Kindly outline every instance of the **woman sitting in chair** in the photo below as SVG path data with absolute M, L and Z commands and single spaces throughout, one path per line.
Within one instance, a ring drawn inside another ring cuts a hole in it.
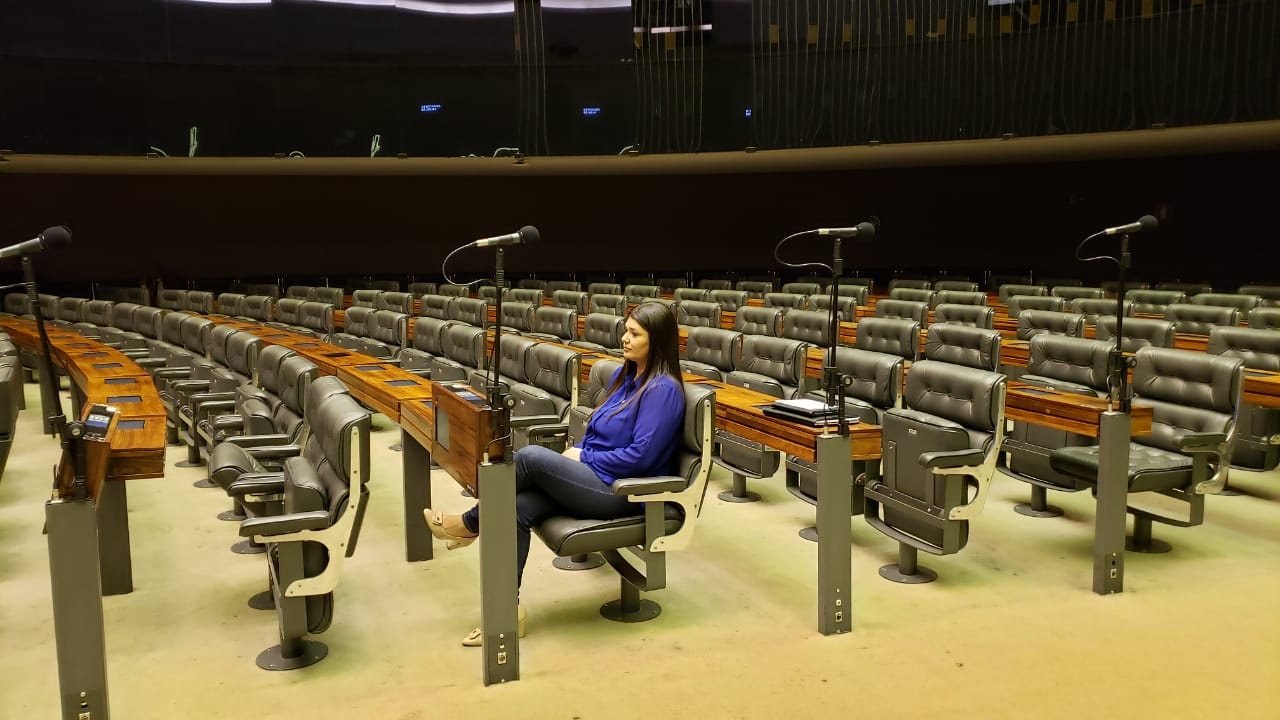
M 622 343 L 624 367 L 612 378 L 606 398 L 593 412 L 579 445 L 561 453 L 533 444 L 515 453 L 518 584 L 521 580 L 529 551 L 531 529 L 550 516 L 562 515 L 598 519 L 623 517 L 636 514 L 636 506 L 622 496 L 614 495 L 611 486 L 615 479 L 669 474 L 684 414 L 684 394 L 678 355 L 678 330 L 675 316 L 665 304 L 653 302 L 639 304 L 627 318 Z M 424 513 L 430 532 L 452 550 L 472 544 L 479 534 L 479 504 L 460 516 L 426 509 Z M 480 646 L 483 638 L 478 627 L 463 640 L 465 646 Z M 527 616 L 522 606 L 518 608 L 518 632 L 524 637 Z

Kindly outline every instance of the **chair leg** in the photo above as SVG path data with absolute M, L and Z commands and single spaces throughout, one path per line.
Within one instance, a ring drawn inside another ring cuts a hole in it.
M 305 638 L 308 623 L 306 597 L 282 597 L 277 602 L 277 611 L 281 642 L 261 652 L 256 659 L 256 663 L 260 668 L 268 670 L 291 670 L 313 665 L 327 656 L 327 647 L 322 643 Z M 301 543 L 286 543 L 278 545 L 277 559 L 278 567 L 275 587 L 287 587 L 295 580 L 302 577 L 302 554 Z
M 233 509 L 224 511 L 217 516 L 217 519 L 224 521 L 240 522 L 247 518 L 242 503 L 237 499 L 233 499 Z
M 934 581 L 937 577 L 935 572 L 925 567 L 917 565 L 918 549 L 905 543 L 900 543 L 898 563 L 883 566 L 879 570 L 879 574 L 886 579 L 903 584 L 921 584 Z
M 1047 504 L 1047 488 L 1033 484 L 1031 488 L 1032 494 L 1031 503 L 1020 503 L 1014 506 L 1015 511 L 1025 516 L 1039 518 L 1058 517 L 1064 514 L 1062 508 Z
M 605 564 L 604 558 L 598 553 L 583 553 L 585 554 L 574 555 L 570 557 L 558 557 L 553 560 L 553 566 L 561 570 L 572 571 L 590 570 L 600 567 Z
M 1152 537 L 1152 519 L 1141 515 L 1134 515 L 1134 532 L 1132 536 L 1126 539 L 1126 550 L 1143 553 L 1153 554 L 1168 553 L 1172 548 L 1170 544 Z
M 243 554 L 247 555 L 256 554 L 261 554 L 265 552 L 266 548 L 264 544 L 255 542 L 251 539 L 247 538 L 236 543 L 231 546 L 231 551 L 237 554 Z
M 721 501 L 736 503 L 754 502 L 760 500 L 759 494 L 746 490 L 746 477 L 738 473 L 733 473 L 732 478 L 732 490 L 719 492 L 718 496 Z
M 647 621 L 658 617 L 661 612 L 661 606 L 655 602 L 640 597 L 640 589 L 623 578 L 621 582 L 621 595 L 620 599 L 609 602 L 601 606 L 600 613 L 607 619 L 617 622 L 633 623 Z
M 816 526 L 808 526 L 798 531 L 798 535 L 804 539 L 813 542 L 819 542 L 818 532 Z

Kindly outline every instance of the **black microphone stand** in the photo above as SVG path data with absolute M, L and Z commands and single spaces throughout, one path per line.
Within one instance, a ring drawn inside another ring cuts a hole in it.
M 834 239 L 832 274 L 832 281 L 830 291 L 829 322 L 828 326 L 829 336 L 829 348 L 823 368 L 823 381 L 828 415 L 833 404 L 839 434 L 848 437 L 849 431 L 845 416 L 845 389 L 848 378 L 839 371 L 836 356 L 840 335 L 839 316 L 837 307 L 839 282 L 843 272 L 843 263 L 841 250 L 842 240 L 837 235 Z
M 1129 247 L 1130 233 L 1122 233 L 1121 238 L 1118 279 L 1116 335 L 1114 347 L 1110 352 L 1109 363 L 1113 393 L 1111 403 L 1113 407 L 1118 406 L 1119 412 L 1127 415 L 1131 413 L 1128 372 L 1130 364 L 1123 352 L 1123 337 L 1124 301 L 1126 293 L 1126 275 L 1131 262 L 1131 255 Z
M 504 257 L 504 248 L 496 247 L 494 280 L 497 291 L 495 303 L 494 336 L 492 354 L 489 371 L 486 376 L 486 394 L 491 410 L 491 424 L 493 441 L 501 443 L 504 462 L 510 462 L 512 442 L 510 431 L 510 405 L 505 388 L 501 382 L 499 368 L 502 355 L 500 348 L 502 333 L 502 305 L 505 286 Z

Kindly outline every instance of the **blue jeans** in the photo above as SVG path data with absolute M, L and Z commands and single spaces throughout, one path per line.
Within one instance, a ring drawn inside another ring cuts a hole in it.
M 602 481 L 589 466 L 542 446 L 531 445 L 518 450 L 515 455 L 517 538 L 517 583 L 521 582 L 530 547 L 531 528 L 549 517 L 559 515 L 596 519 L 609 519 L 638 514 L 639 507 L 622 496 L 614 496 L 611 486 Z M 464 524 L 471 532 L 479 532 L 479 504 L 461 515 Z

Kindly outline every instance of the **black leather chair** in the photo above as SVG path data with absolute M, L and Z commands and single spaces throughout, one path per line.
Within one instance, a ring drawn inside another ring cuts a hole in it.
M 1006 300 L 1008 317 L 1015 319 L 1023 312 L 1029 310 L 1063 312 L 1065 308 L 1065 300 L 1060 297 L 1041 295 L 1036 296 L 1028 295 L 1013 295 Z
M 935 324 L 929 327 L 926 337 L 924 349 L 924 359 L 961 365 L 996 372 L 1000 366 L 1001 333 L 993 329 L 985 329 L 956 324 Z
M 431 377 L 432 360 L 443 355 L 443 338 L 445 329 L 451 326 L 453 322 L 432 317 L 419 317 L 414 320 L 413 339 L 410 346 L 401 351 L 399 358 L 402 369 L 424 377 Z
M 587 291 L 589 295 L 593 296 L 597 294 L 622 295 L 623 287 L 621 284 L 612 282 L 593 282 L 588 284 Z
M 1246 294 L 1212 293 L 1200 293 L 1191 298 L 1191 304 L 1224 307 L 1234 307 L 1239 310 L 1241 316 L 1246 316 L 1252 310 L 1261 304 L 1261 296 Z
M 577 338 L 577 312 L 571 308 L 547 306 L 539 306 L 534 308 L 532 330 L 524 334 L 536 339 L 559 343 L 565 343 Z
M 719 328 L 721 321 L 721 307 L 716 303 L 692 300 L 681 300 L 677 306 L 677 321 L 679 325 L 689 327 L 696 327 Z
M 881 299 L 875 304 L 874 313 L 874 318 L 892 318 L 909 320 L 915 322 L 923 331 L 929 324 L 928 303 L 912 301 L 889 299 Z M 862 323 L 860 321 L 858 330 L 861 330 Z
M 1239 324 L 1240 312 L 1239 308 L 1188 304 L 1172 304 L 1164 308 L 1164 318 L 1173 323 L 1175 332 L 1188 334 L 1209 335 L 1212 329 L 1219 326 L 1234 327 Z
M 819 283 L 808 281 L 797 281 L 783 284 L 780 292 L 788 294 L 813 295 L 821 292 L 821 287 Z
M 589 295 L 585 292 L 571 290 L 562 289 L 554 291 L 552 298 L 552 307 L 563 308 L 572 310 L 579 315 L 584 316 L 588 313 L 589 303 Z
M 881 576 L 896 582 L 921 583 L 936 580 L 936 573 L 916 563 L 919 549 L 935 555 L 955 554 L 967 544 L 970 520 L 982 511 L 1004 436 L 1005 375 L 952 364 L 926 360 L 913 364 L 907 377 L 902 407 L 885 411 L 883 421 L 881 477 L 868 476 L 865 485 L 865 521 L 899 544 L 899 562 L 880 568 Z
M 1265 307 L 1280 307 L 1280 285 L 1246 285 L 1238 288 L 1238 293 L 1256 296 L 1260 298 L 1260 304 Z
M 987 294 L 975 291 L 941 290 L 935 292 L 929 300 L 930 307 L 935 308 L 943 304 L 987 307 Z
M 604 313 L 591 313 L 585 317 L 582 338 L 567 342 L 569 346 L 581 348 L 595 352 L 621 356 L 621 340 L 625 330 L 625 320 L 623 316 Z
M 658 616 L 662 610 L 656 603 L 640 597 L 640 593 L 666 587 L 666 552 L 686 548 L 691 541 L 703 504 L 710 470 L 715 409 L 713 389 L 688 382 L 684 387 L 686 404 L 684 422 L 674 463 L 676 470 L 671 476 L 644 478 L 620 478 L 613 483 L 613 492 L 641 505 L 642 513 L 609 521 L 558 516 L 546 519 L 533 531 L 559 557 L 573 557 L 599 551 L 621 577 L 621 598 L 603 605 L 600 612 L 608 619 L 626 622 L 644 621 Z M 634 563 L 622 554 L 624 550 L 638 562 Z
M 1087 287 L 1077 286 L 1061 285 L 1052 287 L 1051 295 L 1064 298 L 1069 304 L 1072 300 L 1079 299 L 1103 299 L 1106 295 L 1101 287 Z
M 717 303 L 723 312 L 737 312 L 739 309 L 748 305 L 749 296 L 747 292 L 738 290 L 726 289 L 715 289 L 711 290 L 708 296 L 708 301 Z
M 1046 310 L 1036 310 L 1028 309 L 1022 311 L 1018 316 L 1018 325 L 1015 337 L 1020 340 L 1029 340 L 1037 335 L 1046 333 L 1065 335 L 1071 337 L 1083 337 L 1085 332 L 1085 320 L 1083 315 Z
M 745 335 L 761 335 L 779 337 L 782 324 L 783 312 L 781 308 L 771 308 L 751 306 L 743 306 L 736 311 L 734 321 L 734 330 Z
M 1248 313 L 1248 324 L 1250 328 L 1261 329 L 1280 329 L 1280 307 L 1258 307 Z
M 856 295 L 850 295 L 842 294 L 837 296 L 836 304 L 837 308 L 837 319 L 841 322 L 854 322 L 856 318 L 857 306 L 865 303 L 865 298 L 861 299 Z M 819 293 L 810 295 L 807 302 L 809 310 L 828 313 L 830 309 L 830 294 Z
M 913 320 L 891 317 L 875 317 L 862 319 L 858 324 L 855 347 L 859 349 L 896 355 L 910 361 L 914 360 L 918 355 L 920 346 L 920 324 Z
M 606 314 L 624 318 L 627 313 L 627 297 L 617 294 L 592 294 L 588 299 L 589 314 Z
M 957 324 L 988 329 L 992 329 L 994 325 L 994 308 L 983 306 L 971 305 L 941 304 L 935 307 L 933 324 Z
M 1237 418 L 1235 445 L 1232 455 L 1232 465 L 1252 470 L 1273 470 L 1280 464 L 1280 409 L 1260 407 L 1251 403 L 1241 402 Z M 1280 331 L 1249 328 L 1217 327 L 1211 330 L 1207 350 L 1208 354 L 1239 358 L 1244 362 L 1246 375 L 1252 370 L 1280 371 Z
M 979 287 L 978 283 L 965 280 L 940 280 L 933 283 L 933 289 L 940 292 L 963 292 L 972 293 L 979 292 Z
M 732 284 L 730 280 L 726 279 L 708 278 L 704 278 L 697 281 L 697 287 L 708 291 L 725 290 L 732 290 Z
M 792 310 L 803 310 L 806 306 L 806 296 L 793 293 L 783 293 L 771 292 L 765 294 L 763 301 L 764 307 L 771 308 L 779 308 L 783 310 L 784 314 Z
M 936 292 L 929 289 L 906 287 L 895 287 L 890 290 L 889 299 L 893 300 L 922 303 L 927 306 L 931 307 L 935 304 Z
M 1147 318 L 1126 318 L 1123 324 L 1122 331 L 1124 336 L 1121 340 L 1121 348 L 1126 352 L 1134 352 L 1143 347 L 1172 348 L 1175 337 L 1174 326 L 1172 322 Z M 1100 340 L 1112 340 L 1115 336 L 1117 325 L 1115 316 L 1104 316 L 1099 318 L 1096 330 L 1096 338 Z
M 1186 528 L 1203 523 L 1204 494 L 1218 493 L 1224 486 L 1232 448 L 1244 365 L 1240 359 L 1179 350 L 1149 347 L 1138 350 L 1133 375 L 1134 403 L 1151 406 L 1154 414 L 1152 433 L 1133 437 L 1129 447 L 1127 479 L 1129 495 L 1152 491 L 1186 503 L 1188 511 L 1185 519 L 1130 505 L 1128 510 L 1134 517 L 1134 533 L 1125 547 L 1138 552 L 1164 552 L 1170 549 L 1167 543 L 1151 538 L 1152 521 Z M 1100 459 L 1098 447 L 1065 447 L 1050 454 L 1051 468 L 1090 484 L 1097 483 Z
M 1163 316 L 1165 309 L 1168 305 L 1186 303 L 1186 292 L 1174 290 L 1160 290 L 1134 289 L 1126 292 L 1125 299 L 1134 302 L 1133 313 L 1140 314 L 1159 315 Z
M 1023 284 L 1015 283 L 1008 283 L 999 285 L 997 293 L 999 302 L 1007 305 L 1010 298 L 1017 296 L 1047 296 L 1049 293 L 1048 287 L 1044 285 Z
M 740 355 L 743 335 L 735 331 L 708 327 L 691 327 L 688 332 L 684 355 L 680 362 L 683 372 L 694 374 L 719 382 L 724 382 L 726 374 L 732 371 L 737 363 Z

